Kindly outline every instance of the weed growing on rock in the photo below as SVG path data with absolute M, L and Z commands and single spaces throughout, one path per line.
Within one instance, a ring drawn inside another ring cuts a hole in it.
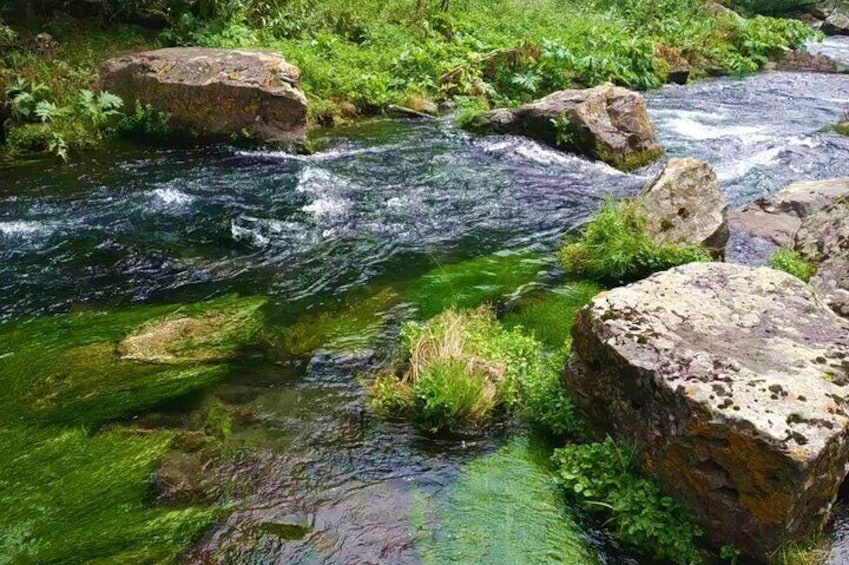
M 567 497 L 588 511 L 605 517 L 614 525 L 619 536 L 625 542 L 654 553 L 655 558 L 685 565 L 705 562 L 695 543 L 702 535 L 701 530 L 692 524 L 681 507 L 673 500 L 663 494 L 659 484 L 642 474 L 638 467 L 634 450 L 614 443 L 609 437 L 603 442 L 579 445 L 571 445 L 555 450 L 553 461 L 557 468 L 557 477 Z
M 617 203 L 609 200 L 585 229 L 580 237 L 567 241 L 561 249 L 560 258 L 563 267 L 569 274 L 605 283 L 615 284 L 634 281 L 681 264 L 699 261 L 710 261 L 711 257 L 704 249 L 667 244 L 663 245 L 656 244 L 647 233 L 645 220 L 632 202 Z
M 778 249 L 772 256 L 770 260 L 770 264 L 774 269 L 786 272 L 800 279 L 805 282 L 809 282 L 810 278 L 816 273 L 816 267 L 807 261 L 796 251 L 787 249 Z

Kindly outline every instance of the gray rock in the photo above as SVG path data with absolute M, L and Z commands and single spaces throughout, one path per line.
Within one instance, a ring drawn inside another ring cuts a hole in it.
M 827 520 L 849 462 L 849 416 L 844 405 L 849 389 L 849 322 L 838 317 L 801 280 L 776 270 L 721 263 L 694 263 L 654 275 L 639 282 L 598 295 L 579 314 L 573 328 L 573 349 L 565 374 L 577 405 L 598 432 L 637 445 L 646 469 L 657 477 L 667 493 L 681 502 L 717 545 L 733 544 L 752 557 L 763 560 L 782 544 L 802 537 L 822 526 Z
M 825 54 L 821 53 L 814 54 L 802 49 L 790 49 L 780 58 L 767 64 L 765 68 L 768 70 L 775 70 L 779 71 L 834 74 L 845 74 L 849 71 L 849 67 Z
M 692 158 L 670 160 L 663 169 L 642 191 L 636 201 L 647 221 L 647 227 L 654 240 L 661 244 L 667 243 L 694 246 L 703 246 L 715 256 L 722 258 L 729 235 L 727 216 L 728 207 L 724 200 L 715 172 L 709 164 Z
M 658 159 L 664 153 L 657 141 L 655 129 L 648 115 L 643 97 L 638 93 L 608 83 L 591 89 L 558 91 L 539 100 L 513 109 L 497 109 L 479 116 L 469 125 L 470 129 L 481 133 L 523 135 L 565 150 L 605 162 L 623 170 L 631 170 L 648 164 Z
M 794 237 L 804 219 L 826 208 L 840 197 L 849 195 L 849 178 L 812 181 L 795 183 L 770 196 L 761 198 L 730 214 L 731 225 L 735 228 L 769 240 L 779 246 L 790 247 L 793 243 Z
M 258 141 L 302 145 L 306 140 L 307 99 L 300 86 L 300 71 L 276 53 L 257 51 L 194 48 L 171 48 L 132 54 L 108 60 L 102 67 L 102 88 L 122 97 L 130 109 L 137 103 L 151 106 L 170 115 L 172 126 L 190 132 L 202 138 L 223 138 L 248 136 Z
M 802 224 L 795 238 L 795 247 L 802 257 L 817 266 L 817 273 L 811 278 L 810 283 L 820 296 L 840 315 L 849 317 L 849 195 L 845 195 L 820 212 L 809 217 Z
M 813 5 L 811 9 L 812 15 L 821 20 L 820 30 L 829 35 L 845 35 L 849 34 L 849 1 L 845 0 L 823 0 Z

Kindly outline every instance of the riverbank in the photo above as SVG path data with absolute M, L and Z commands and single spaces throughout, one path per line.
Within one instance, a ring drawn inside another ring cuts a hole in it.
M 17 115 L 7 99 L 6 113 L 12 115 L 11 127 L 34 122 L 40 126 L 8 136 L 7 148 L 21 152 L 34 149 L 71 152 L 97 144 L 120 128 L 118 115 L 89 124 L 74 111 L 81 88 L 97 91 L 99 64 L 117 54 L 168 45 L 271 49 L 284 55 L 288 61 L 300 67 L 312 122 L 319 125 L 387 111 L 393 104 L 432 113 L 438 104 L 478 111 L 491 106 L 513 106 L 560 89 L 612 82 L 640 90 L 655 88 L 669 81 L 723 74 L 741 75 L 754 72 L 789 48 L 800 47 L 815 34 L 799 21 L 757 17 L 746 19 L 696 0 L 638 3 L 610 0 L 564 4 L 550 0 L 539 0 L 532 6 L 513 0 L 496 3 L 471 0 L 441 5 L 403 0 L 361 3 L 353 13 L 347 4 L 324 0 L 307 6 L 297 3 L 273 9 L 253 6 L 206 15 L 172 14 L 167 28 L 152 31 L 117 23 L 104 27 L 92 20 L 59 19 L 45 21 L 33 32 L 21 32 L 0 54 L 0 88 L 7 89 L 21 79 L 26 80 L 25 92 L 66 112 L 45 119 L 35 116 L 34 103 L 27 116 Z M 133 116 L 135 108 L 121 108 L 120 112 Z

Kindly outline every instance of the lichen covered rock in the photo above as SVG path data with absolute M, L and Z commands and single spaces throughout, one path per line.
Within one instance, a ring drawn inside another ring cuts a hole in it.
M 838 314 L 849 317 L 849 194 L 836 200 L 828 207 L 816 214 L 810 216 L 803 222 L 795 237 L 795 248 L 803 258 L 814 265 L 818 272 L 811 278 L 810 283 L 818 293 Z
M 643 97 L 638 93 L 608 83 L 591 89 L 558 91 L 534 102 L 513 109 L 501 108 L 478 116 L 468 127 L 482 133 L 524 135 L 562 149 L 602 161 L 623 170 L 631 170 L 648 164 L 658 159 L 663 152 L 657 141 L 655 129 L 648 115 Z
M 843 196 L 849 196 L 849 178 L 840 178 L 827 180 L 802 182 L 791 184 L 777 193 L 757 200 L 736 211 L 731 213 L 731 221 L 734 226 L 756 236 L 764 238 L 779 246 L 791 246 L 796 233 L 802 224 L 803 220 L 833 204 L 835 200 Z
M 638 446 L 645 465 L 671 495 L 680 500 L 717 545 L 733 544 L 755 558 L 764 559 L 779 546 L 814 531 L 826 522 L 839 487 L 847 472 L 849 419 L 843 402 L 849 389 L 849 323 L 835 315 L 817 298 L 812 289 L 791 275 L 769 269 L 717 263 L 695 263 L 673 269 L 597 296 L 578 316 L 573 329 L 573 351 L 565 373 L 577 405 L 598 432 Z
M 695 159 L 671 159 L 661 172 L 644 187 L 636 201 L 646 220 L 646 228 L 653 239 L 660 245 L 671 244 L 703 247 L 716 257 L 723 257 L 729 234 L 726 205 L 714 170 L 709 164 Z
M 102 87 L 120 96 L 130 109 L 137 103 L 168 113 L 172 127 L 206 138 L 249 137 L 258 141 L 299 145 L 306 141 L 307 99 L 300 86 L 300 70 L 276 53 L 259 51 L 193 48 L 169 48 L 132 54 L 108 60 L 102 68 Z

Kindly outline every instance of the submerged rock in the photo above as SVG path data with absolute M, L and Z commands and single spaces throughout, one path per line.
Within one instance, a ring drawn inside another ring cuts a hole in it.
M 723 198 L 721 189 L 714 170 L 708 163 L 691 158 L 670 160 L 659 174 L 645 186 L 636 201 L 646 220 L 649 233 L 658 244 L 675 244 L 691 246 L 701 246 L 717 257 L 723 257 L 729 234 L 727 215 L 728 207 Z
M 795 235 L 804 219 L 824 209 L 843 196 L 849 196 L 849 178 L 795 183 L 770 196 L 759 199 L 730 214 L 733 227 L 747 231 L 753 235 L 767 239 L 779 246 L 791 246 Z
M 733 544 L 751 556 L 764 560 L 779 546 L 816 530 L 826 522 L 840 485 L 847 473 L 849 418 L 843 404 L 849 388 L 849 323 L 835 315 L 817 298 L 812 289 L 793 276 L 769 269 L 718 263 L 694 263 L 651 276 L 640 282 L 596 296 L 579 314 L 573 329 L 573 350 L 566 373 L 576 403 L 597 431 L 637 445 L 647 469 L 657 477 L 669 494 L 680 500 L 716 544 Z
M 840 315 L 849 317 L 849 195 L 844 195 L 822 211 L 807 218 L 802 224 L 795 238 L 795 248 L 803 258 L 813 264 L 818 270 L 809 282 L 821 297 Z
M 657 140 L 655 129 L 648 115 L 643 97 L 638 93 L 608 83 L 591 89 L 558 91 L 539 100 L 513 109 L 497 109 L 477 117 L 468 127 L 482 133 L 524 135 L 562 149 L 603 161 L 619 169 L 630 170 L 646 165 L 658 159 L 664 153 Z
M 120 96 L 130 109 L 135 104 L 148 105 L 168 113 L 173 127 L 205 138 L 249 137 L 258 141 L 302 145 L 306 139 L 307 99 L 300 86 L 300 70 L 276 53 L 256 51 L 194 48 L 163 49 L 132 54 L 108 60 L 102 68 L 103 88 Z

